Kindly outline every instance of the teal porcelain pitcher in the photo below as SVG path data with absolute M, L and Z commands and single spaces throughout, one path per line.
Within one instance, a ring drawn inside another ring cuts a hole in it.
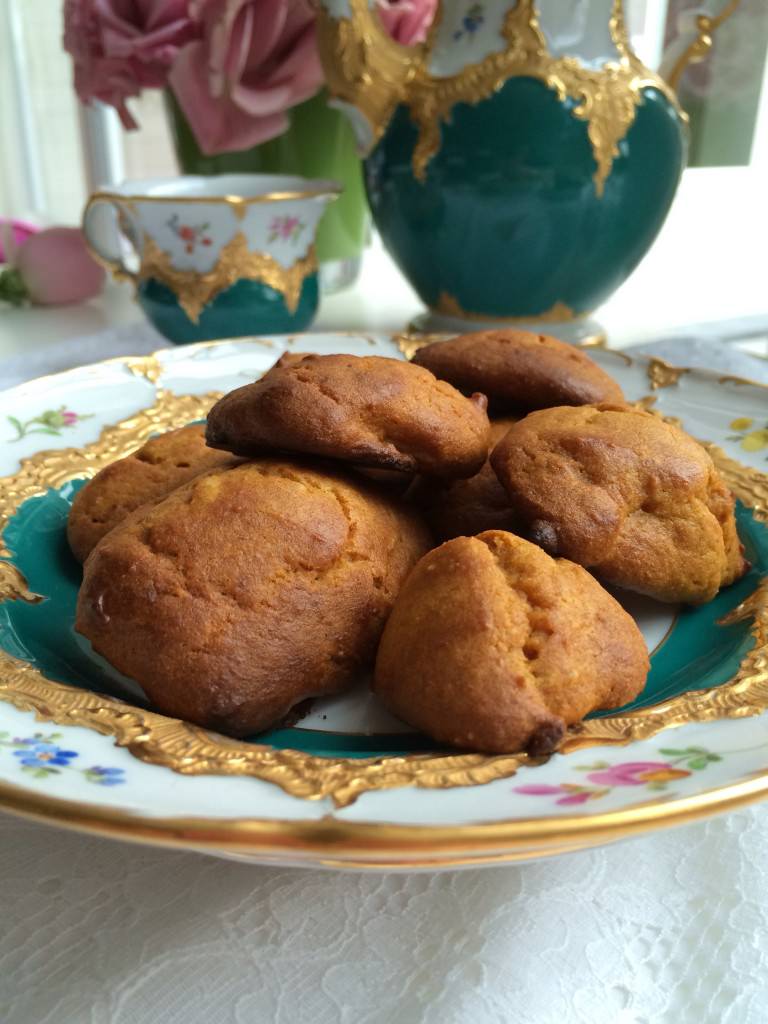
M 686 120 L 673 88 L 687 62 L 704 56 L 714 28 L 737 6 L 738 0 L 688 14 L 658 73 L 644 66 L 630 46 L 622 0 L 443 0 L 425 44 L 407 49 L 387 37 L 370 0 L 324 0 L 317 27 L 322 59 L 334 102 L 350 114 L 365 153 L 366 187 L 375 222 L 388 249 L 429 310 L 433 329 L 492 322 L 551 326 L 555 334 L 576 339 L 584 319 L 626 279 L 653 242 L 671 205 L 686 158 Z

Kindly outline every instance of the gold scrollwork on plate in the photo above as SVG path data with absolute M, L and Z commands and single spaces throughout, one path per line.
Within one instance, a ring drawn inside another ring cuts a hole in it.
M 353 18 L 333 18 L 323 10 L 319 15 L 318 36 L 331 93 L 361 109 L 372 130 L 374 141 L 380 139 L 399 103 L 407 106 L 419 132 L 412 159 L 415 178 L 424 182 L 429 162 L 440 151 L 441 125 L 449 121 L 453 107 L 459 102 L 475 104 L 494 95 L 510 77 L 533 77 L 555 92 L 560 100 L 573 99 L 572 116 L 587 123 L 587 131 L 597 168 L 593 175 L 596 194 L 601 197 L 620 144 L 632 125 L 644 89 L 652 87 L 664 94 L 684 122 L 686 117 L 669 85 L 657 74 L 646 67 L 632 51 L 625 25 L 622 0 L 614 0 L 609 21 L 610 34 L 619 56 L 598 68 L 585 67 L 577 58 L 551 56 L 538 21 L 535 0 L 520 0 L 506 13 L 501 33 L 505 48 L 461 69 L 457 74 L 439 78 L 428 72 L 428 56 L 434 32 L 423 46 L 407 48 L 393 44 L 368 8 L 367 0 L 349 0 Z
M 675 367 L 659 357 L 650 357 L 648 363 L 646 371 L 649 382 L 652 390 L 656 390 L 676 385 L 682 376 L 690 371 L 686 368 Z
M 135 376 L 143 378 L 153 384 L 157 383 L 163 371 L 163 366 L 157 355 L 152 355 L 133 357 L 126 357 L 119 359 L 128 371 Z
M 408 786 L 442 788 L 477 785 L 513 775 L 521 765 L 541 763 L 524 755 L 488 755 L 477 753 L 422 753 L 363 759 L 315 756 L 307 753 L 231 740 L 189 724 L 91 692 L 49 680 L 32 665 L 0 649 L 0 698 L 44 721 L 87 727 L 109 736 L 141 760 L 192 775 L 210 774 L 254 777 L 274 783 L 290 795 L 313 800 L 329 797 L 336 806 L 346 806 L 363 792 Z M 731 681 L 713 689 L 684 694 L 651 708 L 584 723 L 568 731 L 562 750 L 604 743 L 626 743 L 685 722 L 754 715 L 768 708 L 768 583 L 764 583 L 727 618 L 729 622 L 752 617 L 754 644 Z M 151 434 L 201 418 L 220 394 L 179 395 L 160 389 L 153 405 L 117 424 L 105 427 L 97 441 L 81 449 L 44 450 L 24 460 L 18 473 L 0 480 L 0 532 L 24 500 L 76 478 L 90 475 L 140 446 Z M 768 476 L 733 461 L 713 444 L 706 445 L 731 488 L 762 522 L 768 522 Z M 10 551 L 0 546 L 0 600 L 37 600 L 10 561 Z
M 139 275 L 140 280 L 154 278 L 168 287 L 176 296 L 181 307 L 192 322 L 197 324 L 202 309 L 220 293 L 241 279 L 258 280 L 282 294 L 289 312 L 294 313 L 298 305 L 303 283 L 306 277 L 318 269 L 314 244 L 287 269 L 268 253 L 250 251 L 245 234 L 238 232 L 220 251 L 215 266 L 204 274 L 193 270 L 180 270 L 172 266 L 170 257 L 152 238 L 146 235 Z

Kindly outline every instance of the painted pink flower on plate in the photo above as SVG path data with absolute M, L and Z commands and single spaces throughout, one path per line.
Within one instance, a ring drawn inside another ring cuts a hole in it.
M 665 762 L 647 762 L 639 761 L 622 763 L 589 773 L 586 777 L 590 782 L 600 785 L 615 786 L 639 786 L 646 785 L 651 782 L 664 782 L 688 776 L 690 772 L 676 768 Z

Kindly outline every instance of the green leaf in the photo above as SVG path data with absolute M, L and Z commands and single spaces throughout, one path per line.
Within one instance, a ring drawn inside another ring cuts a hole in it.
M 653 791 L 661 791 L 666 790 L 667 786 L 666 782 L 662 781 L 655 781 L 646 783 L 646 788 Z
M 28 290 L 18 269 L 11 267 L 0 272 L 0 301 L 4 301 L 15 306 L 20 306 L 29 299 L 29 295 Z
M 36 778 L 44 778 L 54 774 L 61 774 L 57 768 L 50 767 L 34 766 L 29 766 L 23 766 L 21 770 Z
M 62 410 L 48 410 L 41 414 L 37 421 L 41 424 L 52 428 L 59 429 L 64 426 L 65 421 Z
M 670 756 L 674 757 L 679 756 L 683 756 L 689 753 L 689 750 L 684 750 L 668 748 L 659 748 L 659 753 L 666 756 Z
M 28 429 L 24 432 L 27 434 L 45 434 L 60 437 L 61 435 L 59 430 L 57 429 L 46 427 L 40 427 L 36 428 Z
M 574 766 L 575 770 L 585 772 L 603 769 L 610 767 L 609 763 L 605 761 L 597 761 L 591 764 Z
M 709 762 L 708 757 L 697 757 L 687 761 L 686 764 L 689 769 L 694 770 L 701 770 L 707 767 Z

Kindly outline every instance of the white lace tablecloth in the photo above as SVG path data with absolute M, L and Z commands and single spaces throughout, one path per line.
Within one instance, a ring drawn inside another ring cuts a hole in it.
M 532 864 L 442 874 L 374 875 L 252 867 L 194 854 L 131 846 L 63 831 L 0 815 L 0 1024 L 382 1024 L 765 1024 L 768 1018 L 768 810 L 765 806 L 601 849 Z M 131 327 L 60 346 L 55 364 L 36 365 L 29 359 L 0 362 L 0 387 L 84 361 L 159 347 L 151 329 Z M 684 360 L 677 351 L 656 350 L 673 361 L 712 366 L 734 373 L 768 380 L 768 365 L 720 346 L 693 350 L 688 343 Z
M 768 1017 L 768 808 L 756 808 L 677 830 L 540 863 L 441 874 L 373 875 L 252 867 L 192 854 L 128 846 L 0 817 L 0 1020 L 5 1024 L 412 1024 L 765 1024 Z

